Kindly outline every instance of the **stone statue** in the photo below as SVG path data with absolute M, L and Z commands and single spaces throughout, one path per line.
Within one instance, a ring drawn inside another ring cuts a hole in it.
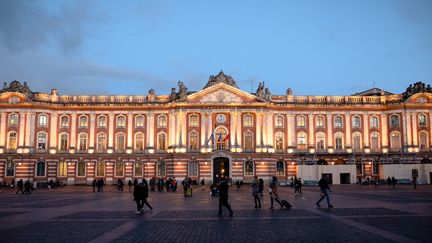
M 179 81 L 178 80 L 179 92 L 179 97 L 182 101 L 183 100 L 186 98 L 187 94 L 187 88 L 184 84 L 183 82 Z
M 148 93 L 147 99 L 150 101 L 154 101 L 155 99 L 155 93 L 154 89 L 150 89 Z
M 177 98 L 176 88 L 172 88 L 171 91 L 171 93 L 169 97 L 169 100 L 172 101 L 176 100 Z
M 264 98 L 264 82 L 262 83 L 260 82 L 257 89 L 256 94 L 256 96 L 260 98 Z
M 292 89 L 290 88 L 288 88 L 286 92 L 286 94 L 292 96 L 293 94 Z
M 264 97 L 266 100 L 271 100 L 271 93 L 269 89 L 270 88 L 265 88 L 265 92 Z

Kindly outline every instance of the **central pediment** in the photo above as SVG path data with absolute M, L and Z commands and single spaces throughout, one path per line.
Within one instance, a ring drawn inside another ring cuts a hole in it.
M 202 90 L 196 93 L 192 94 L 187 97 L 187 102 L 211 103 L 216 104 L 216 103 L 220 104 L 237 103 L 242 103 L 261 102 L 261 100 L 255 96 L 232 86 L 222 83 L 220 83 Z

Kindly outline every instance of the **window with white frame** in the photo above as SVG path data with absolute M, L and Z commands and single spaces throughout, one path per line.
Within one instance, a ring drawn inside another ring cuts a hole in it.
M 427 148 L 429 147 L 428 142 L 428 132 L 424 131 L 420 131 L 419 134 L 419 148 L 421 151 L 425 151 L 429 150 Z
M 125 134 L 123 133 L 117 133 L 116 136 L 116 143 L 115 147 L 117 152 L 121 152 L 125 151 L 126 144 L 125 143 Z
M 87 128 L 88 126 L 88 117 L 86 116 L 80 116 L 79 121 L 79 127 L 82 128 Z
M 64 161 L 60 161 L 58 164 L 58 175 L 61 177 L 66 177 L 67 175 L 67 163 Z
M 338 115 L 334 117 L 334 127 L 337 128 L 342 128 L 343 126 L 342 117 Z
M 46 115 L 42 114 L 43 115 L 39 115 L 38 120 L 38 126 L 41 127 L 47 127 L 48 119 L 48 117 Z
M 124 176 L 124 163 L 122 162 L 116 162 L 115 165 L 115 175 L 116 177 L 120 177 Z
M 299 132 L 297 135 L 297 145 L 299 150 L 303 150 L 307 148 L 307 134 L 304 132 Z
M 38 161 L 36 164 L 36 176 L 39 177 L 44 177 L 46 173 L 46 163 L 42 161 Z
M 302 128 L 306 126 L 306 120 L 305 116 L 297 116 L 296 119 L 297 123 L 297 127 L 298 127 Z
M 370 134 L 371 148 L 372 151 L 378 151 L 380 146 L 379 145 L 379 134 L 375 132 Z
M 86 176 L 86 166 L 85 162 L 81 161 L 77 163 L 77 175 L 78 177 L 82 177 Z
M 189 133 L 189 147 L 188 145 L 189 150 L 198 150 L 199 148 L 199 136 L 198 132 L 194 131 L 193 131 Z
M 378 128 L 379 126 L 379 121 L 377 116 L 371 116 L 370 119 L 370 127 L 373 128 Z
M 278 151 L 282 151 L 284 148 L 284 134 L 281 132 L 277 132 L 275 135 L 275 146 L 276 144 L 275 149 Z
M 245 114 L 243 117 L 243 126 L 248 127 L 254 126 L 253 125 L 253 116 L 250 114 Z
M 144 116 L 140 115 L 138 115 L 137 117 L 136 115 L 135 122 L 135 127 L 144 127 Z
M 316 134 L 316 149 L 320 150 L 325 149 L 325 134 L 321 132 Z
M 47 134 L 43 132 L 39 132 L 37 135 L 37 149 L 40 150 L 46 150 L 47 140 Z
M 139 177 L 143 176 L 143 164 L 142 162 L 138 162 L 138 161 L 134 163 L 134 175 L 135 177 Z
M 395 151 L 399 151 L 401 148 L 401 140 L 400 133 L 398 132 L 392 132 L 390 135 L 390 146 L 391 150 Z
M 99 177 L 104 177 L 105 175 L 105 163 L 103 162 L 97 162 L 96 165 L 96 176 Z
M 190 115 L 189 118 L 189 126 L 193 127 L 197 127 L 199 124 L 199 120 L 198 115 L 194 114 L 192 115 Z
M 165 161 L 162 160 L 157 162 L 157 177 L 165 177 L 166 175 L 166 165 Z
M 17 149 L 17 133 L 12 131 L 8 133 L 7 148 L 13 150 Z
M 157 144 L 157 150 L 161 151 L 165 151 L 167 148 L 167 137 L 165 133 L 159 133 L 157 137 L 158 137 Z
M 135 134 L 135 150 L 138 151 L 143 151 L 144 149 L 144 134 L 140 132 L 139 132 Z
M 9 117 L 9 126 L 17 126 L 18 124 L 18 114 L 14 113 L 12 114 L 10 114 Z
M 62 128 L 66 128 L 69 127 L 69 118 L 66 114 L 65 116 L 61 116 L 60 121 L 60 125 Z
M 390 126 L 393 127 L 399 127 L 400 125 L 399 116 L 397 115 L 391 115 L 390 118 Z
M 80 132 L 79 137 L 78 143 L 79 142 L 78 146 L 78 150 L 81 151 L 86 151 L 87 149 L 87 134 L 85 133 L 81 133 Z
M 159 128 L 163 128 L 167 127 L 167 119 L 166 115 L 159 115 L 157 121 L 159 122 L 157 123 Z
M 103 115 L 102 115 L 98 117 L 98 123 L 97 123 L 99 128 L 106 128 L 107 126 L 107 117 Z
M 353 128 L 357 128 L 361 127 L 361 120 L 360 116 L 353 116 L 352 119 L 352 126 Z
M 280 160 L 276 162 L 276 174 L 279 175 L 285 175 L 285 163 L 286 165 L 285 161 Z
M 63 133 L 61 134 L 60 135 L 60 150 L 64 151 L 68 150 L 69 143 L 68 139 L 69 137 L 67 133 Z
M 352 136 L 353 149 L 358 151 L 359 150 L 361 149 L 361 134 L 359 133 L 354 133 Z
M 15 176 L 15 163 L 11 161 L 7 161 L 6 164 L 6 174 L 5 174 L 8 178 L 8 176 L 10 177 Z
M 283 128 L 284 126 L 284 121 L 283 116 L 279 116 L 279 115 L 275 117 L 275 127 L 278 128 Z
M 338 150 L 342 150 L 343 148 L 343 133 L 337 132 L 339 133 L 336 133 L 334 137 L 335 137 L 335 149 Z
M 104 133 L 98 133 L 97 138 L 97 145 L 96 150 L 99 152 L 105 151 L 106 150 L 107 138 L 106 134 Z
M 118 115 L 120 116 L 117 116 L 116 121 L 116 127 L 119 128 L 125 128 L 126 126 L 126 117 L 122 115 Z
M 245 132 L 244 133 L 244 144 L 243 144 L 245 152 L 246 151 L 250 151 L 254 150 L 253 135 L 253 133 L 249 131 Z
M 244 167 L 244 175 L 250 175 L 248 176 L 254 175 L 254 163 L 252 161 L 248 160 L 246 162 L 245 160 Z
M 199 164 L 198 161 L 189 161 L 188 166 L 188 176 L 193 177 L 197 177 L 198 175 L 199 168 Z
M 322 116 L 317 116 L 316 119 L 316 127 L 319 128 L 323 128 L 324 126 L 324 117 Z

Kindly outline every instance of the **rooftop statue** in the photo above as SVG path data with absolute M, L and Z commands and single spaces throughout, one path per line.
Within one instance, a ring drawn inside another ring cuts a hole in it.
M 5 81 L 3 88 L 0 92 L 2 93 L 7 92 L 18 92 L 30 97 L 32 96 L 32 92 L 29 87 L 28 87 L 26 82 L 25 81 L 22 85 L 19 81 L 15 80 L 16 81 L 12 81 L 8 86 L 6 82 Z
M 208 82 L 205 86 L 204 89 L 210 87 L 219 83 L 224 83 L 228 85 L 232 86 L 236 88 L 239 88 L 234 80 L 231 76 L 227 75 L 224 74 L 223 71 L 220 71 L 217 76 L 211 75 L 209 78 Z
M 425 83 L 421 82 L 417 82 L 413 84 L 410 84 L 409 86 L 403 94 L 402 94 L 404 99 L 406 99 L 413 95 L 413 94 L 420 93 L 424 93 L 424 92 L 428 93 L 432 93 L 432 89 L 430 85 L 425 85 Z

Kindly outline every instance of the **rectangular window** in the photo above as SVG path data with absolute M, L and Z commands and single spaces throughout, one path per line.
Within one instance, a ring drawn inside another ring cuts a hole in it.
M 198 176 L 198 162 L 196 161 L 191 161 L 190 163 L 189 161 L 188 168 L 188 176 Z

